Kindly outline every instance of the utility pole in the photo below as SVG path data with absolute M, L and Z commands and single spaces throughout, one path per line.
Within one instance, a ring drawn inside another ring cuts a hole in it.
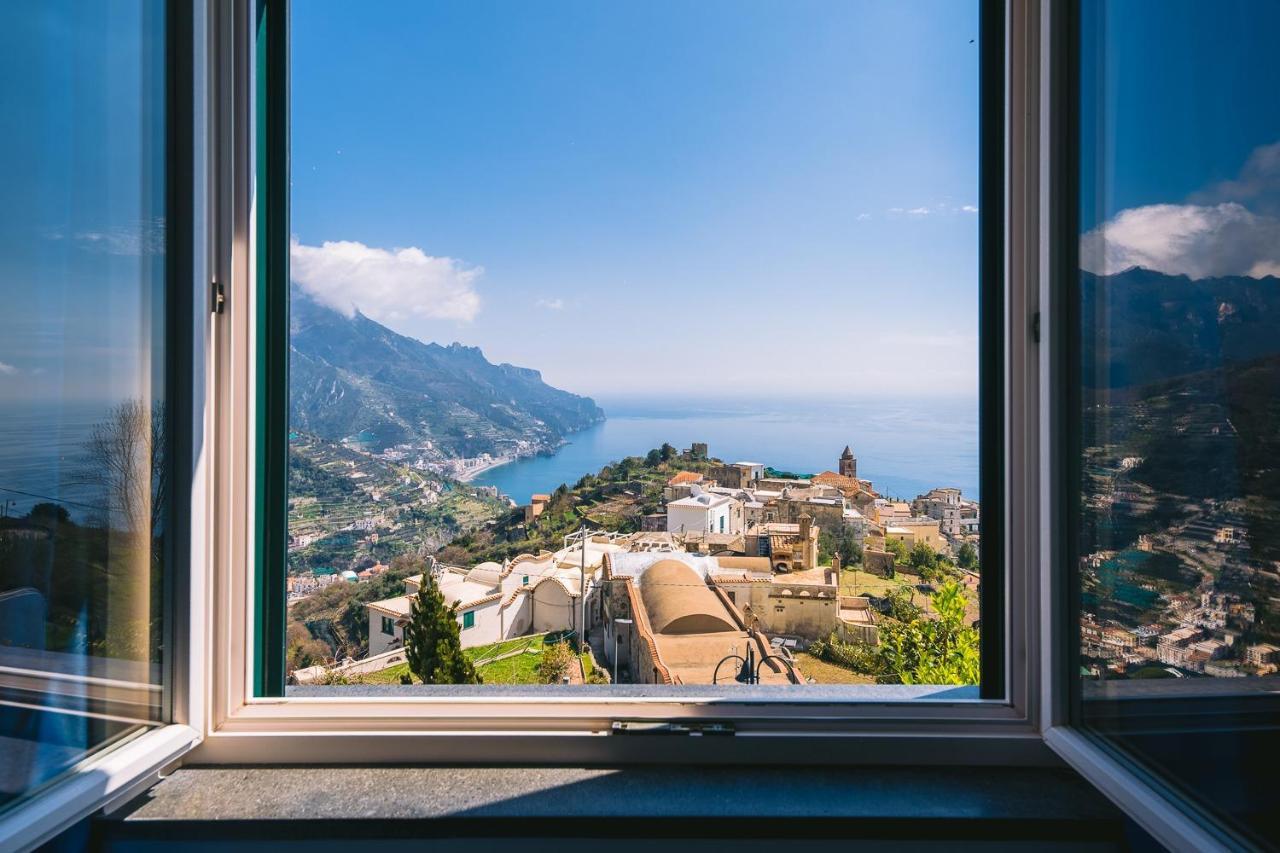
M 579 639 L 579 651 L 581 652 L 586 646 L 586 588 L 585 565 L 586 561 L 587 525 L 584 519 L 581 529 L 581 538 L 580 543 L 581 549 L 580 572 L 580 595 L 581 625 Z

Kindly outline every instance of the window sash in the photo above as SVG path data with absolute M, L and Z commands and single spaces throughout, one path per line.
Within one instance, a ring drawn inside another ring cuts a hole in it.
M 1023 738 L 1034 731 L 1028 689 L 1037 682 L 1031 614 L 1038 603 L 1036 443 L 1016 439 L 1017 431 L 1038 430 L 1037 355 L 1017 312 L 1031 312 L 1037 306 L 1036 280 L 1017 280 L 1006 274 L 1006 260 L 1028 239 L 1004 213 L 1008 180 L 1005 116 L 1012 112 L 1003 78 L 1009 49 L 1004 3 L 988 0 L 982 4 L 982 24 L 988 45 L 981 74 L 984 142 L 982 203 L 997 212 L 983 230 L 984 335 L 996 334 L 999 345 L 984 349 L 984 395 L 983 450 L 1000 464 L 982 464 L 984 503 L 993 502 L 983 546 L 1005 554 L 1003 572 L 983 582 L 984 687 L 960 698 L 933 702 L 892 687 L 866 687 L 837 698 L 808 690 L 779 695 L 720 695 L 688 685 L 670 697 L 657 690 L 613 690 L 607 698 L 558 692 L 540 696 L 399 695 L 374 698 L 280 696 L 281 689 L 263 689 L 258 662 L 264 641 L 284 649 L 261 632 L 258 589 L 283 587 L 284 548 L 275 561 L 262 559 L 263 516 L 245 518 L 242 508 L 256 505 L 256 489 L 265 451 L 257 436 L 264 405 L 285 413 L 281 399 L 262 402 L 268 390 L 284 397 L 285 386 L 256 370 L 270 312 L 254 294 L 281 275 L 256 263 L 270 230 L 260 224 L 279 189 L 271 175 L 253 171 L 266 138 L 281 146 L 283 136 L 252 131 L 249 116 L 263 116 L 259 99 L 271 87 L 246 81 L 263 67 L 258 31 L 248 26 L 237 28 L 235 50 L 223 59 L 233 116 L 240 116 L 234 173 L 244 181 L 227 203 L 236 225 L 216 249 L 232 273 L 234 295 L 215 332 L 223 351 L 212 410 L 223 414 L 214 446 L 222 497 L 213 504 L 213 528 L 226 557 L 215 565 L 214 644 L 229 653 L 216 659 L 211 687 L 215 716 L 211 732 L 233 729 L 287 731 L 325 717 L 335 729 L 354 733 L 370 721 L 370 709 L 403 731 L 440 731 L 464 714 L 468 722 L 507 726 L 516 712 L 523 728 L 546 724 L 593 732 L 614 719 L 727 719 L 742 727 L 759 724 L 774 731 L 836 728 L 851 735 L 916 728 L 930 732 L 989 726 L 988 736 Z M 259 0 L 254 11 L 266 8 L 287 19 L 287 0 Z

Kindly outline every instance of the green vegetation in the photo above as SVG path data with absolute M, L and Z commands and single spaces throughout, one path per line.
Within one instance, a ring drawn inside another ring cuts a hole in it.
M 890 618 L 881 622 L 879 632 L 880 644 L 846 643 L 833 636 L 827 640 L 813 643 L 808 650 L 811 656 L 873 678 L 879 683 L 962 685 L 979 683 L 979 651 L 978 632 L 966 624 L 967 599 L 959 582 L 947 582 L 931 596 L 930 602 L 936 618 L 926 618 L 918 608 L 900 595 L 891 596 Z
M 538 674 L 542 683 L 551 684 L 558 684 L 570 675 L 571 668 L 575 665 L 576 656 L 567 642 L 562 640 L 546 647 L 543 652 L 541 660 L 537 665 Z
M 436 554 L 444 562 L 465 564 L 489 560 L 498 561 L 521 554 L 561 548 L 564 536 L 579 529 L 583 523 L 620 532 L 639 531 L 642 515 L 658 512 L 662 502 L 662 492 L 668 480 L 680 471 L 706 472 L 720 461 L 712 459 L 698 459 L 677 453 L 671 445 L 666 444 L 641 456 L 630 456 L 605 466 L 597 473 L 583 475 L 572 488 L 563 483 L 553 493 L 541 515 L 527 524 L 522 509 L 509 510 L 494 523 L 459 535 Z
M 973 545 L 968 542 L 964 542 L 961 546 L 957 554 L 957 563 L 963 569 L 970 571 L 978 571 L 978 557 L 977 552 Z
M 773 468 L 765 466 L 765 476 L 774 479 L 811 479 L 813 474 L 800 474 L 788 471 Z
M 465 649 L 463 653 L 473 666 L 483 684 L 531 684 L 550 683 L 545 680 L 543 662 L 546 652 L 558 645 L 565 645 L 560 632 L 528 636 L 485 646 Z M 408 664 L 404 663 L 383 670 L 358 677 L 360 683 L 377 684 L 422 683 L 412 676 Z M 588 683 L 598 683 L 588 677 Z
M 894 561 L 896 566 L 906 564 L 909 558 L 909 550 L 903 541 L 895 539 L 886 539 L 884 550 L 894 556 Z
M 405 649 L 409 671 L 421 682 L 427 684 L 468 684 L 481 683 L 469 657 L 462 653 L 456 606 L 446 603 L 442 594 L 434 583 L 424 582 L 419 589 L 418 595 L 410 600 L 411 613 L 404 631 Z
M 862 560 L 862 549 L 857 540 L 854 529 L 850 525 L 842 524 L 837 528 L 831 529 L 820 527 L 818 544 L 819 550 L 818 561 L 820 565 L 831 565 L 834 554 L 839 553 L 842 566 L 850 566 L 860 564 Z
M 338 443 L 296 432 L 291 435 L 289 450 L 289 535 L 313 540 L 304 547 L 291 549 L 288 559 L 291 574 L 322 566 L 356 570 L 375 561 L 387 562 L 397 555 L 432 550 L 467 530 L 484 525 L 508 509 L 504 504 L 476 493 L 471 487 L 451 483 L 433 475 L 354 451 Z M 357 525 L 372 525 L 371 529 L 353 529 Z
M 393 558 L 386 573 L 359 583 L 335 582 L 296 602 L 289 608 L 286 632 L 286 667 L 288 671 L 344 658 L 362 659 L 368 653 L 368 603 L 404 594 L 404 579 L 426 571 L 423 558 L 405 554 Z

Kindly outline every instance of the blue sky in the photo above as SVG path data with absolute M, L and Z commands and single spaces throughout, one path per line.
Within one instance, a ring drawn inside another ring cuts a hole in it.
M 150 396 L 162 369 L 162 354 L 147 352 L 155 319 L 163 314 L 164 43 L 144 36 L 164 32 L 159 4 L 87 4 L 63 0 L 49 2 L 6 4 L 0 16 L 0 113 L 13 121 L 0 136 L 0 306 L 0 402 L 26 398 L 108 400 Z
M 538 368 L 556 385 L 603 397 L 656 393 L 736 397 L 753 394 L 973 394 L 976 370 L 976 206 L 976 2 L 728 2 L 604 4 L 566 1 L 547 4 L 462 2 L 294 3 L 293 222 L 296 273 L 332 304 L 364 311 L 422 339 L 480 345 L 489 357 Z M 0 139 L 0 300 L 0 400 L 38 396 L 107 399 L 146 394 L 161 361 L 144 351 L 159 313 L 164 228 L 161 87 L 160 5 L 49 3 L 6 5 L 0 29 L 0 111 L 22 119 Z M 1104 272 L 1139 264 L 1193 276 L 1280 273 L 1280 69 L 1273 46 L 1280 6 L 1241 0 L 1128 0 L 1085 8 L 1085 167 L 1083 264 Z
M 1280 63 L 1276 62 L 1275 34 L 1280 31 L 1280 4 L 1238 0 L 1128 0 L 1082 3 L 1082 121 L 1081 266 L 1096 272 L 1116 272 L 1134 265 L 1191 277 L 1280 274 L 1280 112 L 1275 97 L 1280 88 Z
M 709 395 L 832 393 L 972 394 L 976 384 L 977 4 L 960 2 L 735 2 L 693 3 L 379 3 L 351 6 L 297 2 L 293 8 L 292 231 L 299 243 L 294 277 L 337 307 L 360 310 L 420 339 L 480 345 L 490 359 L 540 368 L 548 381 L 571 390 L 614 397 L 624 391 Z

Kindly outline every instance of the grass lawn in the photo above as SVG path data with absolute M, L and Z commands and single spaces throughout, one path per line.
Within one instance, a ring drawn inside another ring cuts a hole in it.
M 542 683 L 536 668 L 541 658 L 541 651 L 548 637 L 555 639 L 554 635 L 542 634 L 464 650 L 464 654 L 473 661 L 486 659 L 523 648 L 524 653 L 501 659 L 478 667 L 477 671 L 485 683 L 496 684 L 533 684 Z M 402 675 L 409 673 L 408 664 L 402 663 L 377 672 L 361 676 L 360 683 L 373 684 L 399 684 Z
M 805 652 L 798 652 L 794 654 L 799 671 L 806 677 L 812 677 L 818 684 L 876 684 L 874 677 L 853 672 L 845 668 L 817 658 Z
M 842 595 L 873 595 L 881 598 L 896 588 L 905 581 L 916 582 L 914 576 L 909 576 L 900 571 L 896 579 L 882 578 L 867 571 L 842 569 L 841 574 L 840 590 Z

